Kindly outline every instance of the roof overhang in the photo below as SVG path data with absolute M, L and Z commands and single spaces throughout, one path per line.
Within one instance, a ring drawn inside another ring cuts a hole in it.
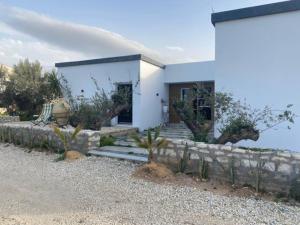
M 55 67 L 68 67 L 73 66 L 90 65 L 97 64 L 110 63 L 123 62 L 130 61 L 134 61 L 141 60 L 153 65 L 157 66 L 164 69 L 165 67 L 165 65 L 158 62 L 141 54 L 137 54 L 135 55 L 131 55 L 114 57 L 104 58 L 92 59 L 88 60 L 76 61 L 67 62 L 55 63 Z
M 256 17 L 270 15 L 289 12 L 300 10 L 300 1 L 296 0 L 290 0 L 292 1 L 287 1 L 269 4 L 258 6 L 251 7 L 234 10 L 226 11 L 217 13 L 213 13 L 211 16 L 211 21 L 214 26 L 216 23 L 228 21 L 237 20 Z

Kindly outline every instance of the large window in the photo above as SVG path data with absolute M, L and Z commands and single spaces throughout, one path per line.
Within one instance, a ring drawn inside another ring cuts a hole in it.
M 211 87 L 203 87 L 203 94 L 201 90 L 200 92 L 196 99 L 194 100 L 193 105 L 194 111 L 197 116 L 201 116 L 202 117 L 206 120 L 212 120 L 212 110 L 210 100 L 208 99 L 208 95 L 213 92 Z M 190 88 L 182 88 L 180 89 L 181 93 L 180 97 L 183 101 L 188 99 L 188 95 L 191 90 Z

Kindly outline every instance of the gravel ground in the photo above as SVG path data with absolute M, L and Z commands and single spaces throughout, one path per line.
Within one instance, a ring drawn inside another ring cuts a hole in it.
M 0 175 L 1 179 L 0 186 L 0 225 L 23 225 L 32 224 L 36 225 L 75 224 L 101 224 L 128 225 L 126 224 L 146 225 L 178 225 L 183 224 L 190 225 L 235 224 L 239 225 L 266 224 L 271 225 L 300 224 L 300 208 L 287 206 L 282 204 L 258 200 L 235 197 L 228 197 L 211 193 L 195 187 L 181 187 L 173 185 L 165 185 L 148 182 L 130 177 L 136 165 L 125 161 L 91 157 L 73 162 L 52 162 L 56 156 L 38 152 L 26 153 L 23 149 L 10 145 L 0 144 Z

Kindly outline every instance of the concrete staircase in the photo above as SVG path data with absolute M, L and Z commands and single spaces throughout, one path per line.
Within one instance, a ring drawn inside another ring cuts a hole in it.
M 132 138 L 127 136 L 121 136 L 116 138 L 115 146 L 107 146 L 101 147 L 96 150 L 92 150 L 87 153 L 94 156 L 98 156 L 114 158 L 142 162 L 147 162 L 148 153 L 146 149 L 141 148 L 137 147 L 137 146 Z M 160 137 L 164 138 L 175 139 L 191 139 L 192 135 L 191 131 L 182 123 L 178 124 L 170 124 L 166 127 L 162 127 L 160 133 Z M 146 135 L 146 131 L 140 135 Z
M 188 129 L 184 123 L 180 123 L 176 124 L 169 124 L 166 126 L 161 128 L 160 133 L 160 137 L 174 139 L 191 139 L 193 136 L 192 132 Z

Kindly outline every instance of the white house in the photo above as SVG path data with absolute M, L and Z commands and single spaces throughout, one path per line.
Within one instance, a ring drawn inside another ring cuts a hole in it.
M 173 98 L 181 97 L 185 94 L 185 90 L 189 88 L 196 82 L 202 82 L 208 88 L 212 90 L 230 92 L 237 98 L 244 99 L 254 107 L 260 108 L 267 105 L 275 109 L 282 109 L 288 104 L 293 104 L 293 111 L 300 115 L 300 6 L 300 1 L 288 1 L 217 13 L 212 14 L 212 23 L 215 27 L 216 44 L 215 51 L 215 61 L 164 65 L 143 55 L 135 55 L 70 62 L 57 63 L 58 73 L 64 75 L 69 82 L 74 94 L 78 95 L 83 92 L 86 97 L 92 96 L 95 88 L 89 77 L 94 77 L 103 88 L 108 91 L 118 86 L 129 85 L 132 89 L 132 110 L 113 120 L 113 124 L 122 123 L 129 123 L 142 130 L 161 124 L 163 119 L 163 105 L 169 105 Z M 286 125 L 262 134 L 258 142 L 246 141 L 242 145 L 276 148 L 287 148 L 293 150 L 300 150 L 300 119 L 297 118 L 291 130 L 286 129 Z M 169 121 L 173 124 L 180 121 L 171 107 L 169 107 Z M 198 106 L 207 113 L 208 117 L 213 117 L 213 111 L 202 106 Z

